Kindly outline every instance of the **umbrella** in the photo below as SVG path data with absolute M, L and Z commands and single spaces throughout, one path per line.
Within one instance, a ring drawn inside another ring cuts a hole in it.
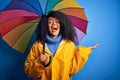
M 2 0 L 0 3 L 1 3 L 0 8 L 0 34 L 1 34 L 3 39 L 13 48 L 21 52 L 21 53 L 25 53 L 29 46 L 32 41 L 34 41 L 35 35 L 35 33 L 36 27 L 38 23 L 41 18 L 41 16 L 47 14 L 49 11 L 54 10 L 58 10 L 66 14 L 71 20 L 77 33 L 78 38 L 76 38 L 75 43 L 79 44 L 79 43 L 82 39 L 86 33 L 87 27 L 88 22 L 84 11 L 84 7 L 83 9 L 75 0 Z M 3 3 L 1 2 L 3 1 Z M 6 1 L 6 3 L 4 2 Z

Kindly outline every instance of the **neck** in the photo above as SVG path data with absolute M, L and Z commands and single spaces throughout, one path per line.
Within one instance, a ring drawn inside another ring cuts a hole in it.
M 61 33 L 60 35 L 59 35 L 56 37 L 52 37 L 48 35 L 47 36 L 47 41 L 46 42 L 51 44 L 52 43 L 57 43 L 61 41 L 62 37 Z

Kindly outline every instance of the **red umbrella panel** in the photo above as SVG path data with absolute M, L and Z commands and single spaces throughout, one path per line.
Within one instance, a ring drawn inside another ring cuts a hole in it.
M 75 43 L 79 44 L 82 39 L 85 35 L 86 34 L 87 26 L 88 22 L 83 8 L 74 0 L 11 0 L 8 4 L 8 1 L 6 5 L 5 2 L 3 6 L 5 5 L 4 10 L 2 7 L 2 10 L 0 14 L 0 33 L 1 33 L 4 40 L 13 48 L 21 52 L 21 53 L 25 53 L 29 44 L 30 44 L 31 40 L 33 40 L 33 36 L 35 33 L 36 27 L 42 15 L 47 15 L 48 12 L 52 10 L 58 10 L 66 14 L 71 20 L 73 24 L 77 34 L 77 39 L 76 37 Z

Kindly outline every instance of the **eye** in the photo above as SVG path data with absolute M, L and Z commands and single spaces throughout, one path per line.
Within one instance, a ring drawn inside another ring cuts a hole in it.
M 56 20 L 56 23 L 59 23 L 59 20 Z
M 48 24 L 52 23 L 52 21 L 48 21 Z

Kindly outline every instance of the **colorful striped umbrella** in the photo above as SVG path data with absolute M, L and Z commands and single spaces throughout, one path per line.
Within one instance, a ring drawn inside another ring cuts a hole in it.
M 36 28 L 38 23 L 41 18 L 42 15 L 46 15 L 49 11 L 54 10 L 58 10 L 66 14 L 71 20 L 77 33 L 77 37 L 78 37 L 75 41 L 75 43 L 79 44 L 79 43 L 82 39 L 86 33 L 87 26 L 88 22 L 83 8 L 74 0 L 9 0 L 6 2 L 3 0 L 1 1 L 0 10 L 0 32 L 4 40 L 13 48 L 21 52 L 21 53 L 25 53 L 29 44 L 30 44 L 31 40 L 35 40 L 33 39 L 35 32 Z M 2 2 L 3 1 L 3 4 Z

